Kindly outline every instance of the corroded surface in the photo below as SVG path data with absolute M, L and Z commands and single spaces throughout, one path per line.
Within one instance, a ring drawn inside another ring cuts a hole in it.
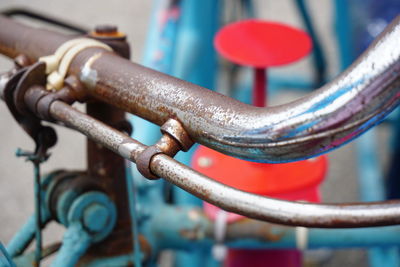
M 400 33 L 400 26 L 394 22 L 360 59 L 344 73 L 326 86 L 303 98 L 289 104 L 268 108 L 259 108 L 250 106 L 203 88 L 144 67 L 97 48 L 87 49 L 79 54 L 72 63 L 70 73 L 78 75 L 89 88 L 89 93 L 94 97 L 160 125 L 164 123 L 170 118 L 178 118 L 193 140 L 225 153 L 243 158 L 271 162 L 283 162 L 302 159 L 324 153 L 349 141 L 373 126 L 398 105 L 399 97 L 400 47 L 396 44 Z M 21 47 L 19 37 L 5 31 L 0 33 L 0 52 L 13 57 L 22 49 L 26 49 L 30 58 L 53 52 L 55 48 L 69 37 L 47 34 L 52 37 L 44 44 L 34 36 L 31 43 L 43 44 L 39 47 Z M 0 22 L 27 33 L 26 28 L 2 18 Z M 38 31 L 38 35 L 45 35 L 44 31 Z

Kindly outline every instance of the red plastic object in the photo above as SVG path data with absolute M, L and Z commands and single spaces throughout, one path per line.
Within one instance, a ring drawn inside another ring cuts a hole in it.
M 260 195 L 268 196 L 288 200 L 304 200 L 312 202 L 319 202 L 319 194 L 317 188 L 325 176 L 327 169 L 327 160 L 326 156 L 321 156 L 307 160 L 295 162 L 279 164 L 255 163 L 231 157 L 203 146 L 200 146 L 194 154 L 192 165 L 194 169 L 222 183 L 238 189 Z
M 284 164 L 268 164 L 254 163 L 230 157 L 205 147 L 200 147 L 194 154 L 192 167 L 220 182 L 247 192 L 288 200 L 302 200 L 312 202 L 320 202 L 318 186 L 325 176 L 327 168 L 327 158 L 323 156 L 310 160 Z M 305 32 L 282 24 L 255 20 L 246 20 L 227 25 L 218 32 L 214 40 L 214 44 L 219 54 L 231 61 L 241 65 L 249 66 L 254 68 L 253 105 L 263 107 L 266 103 L 266 71 L 268 67 L 287 64 L 295 61 L 305 56 L 310 52 L 312 45 L 311 40 Z M 288 267 L 301 266 L 301 252 L 294 250 L 253 250 L 229 249 L 227 258 L 224 267 L 261 266 L 277 266 Z M 204 202 L 204 210 L 209 217 L 215 220 L 220 208 Z M 243 218 L 238 214 L 228 213 L 228 223 Z
M 239 64 L 259 68 L 263 68 L 287 64 L 295 61 L 307 55 L 310 51 L 312 47 L 312 43 L 310 38 L 305 32 L 283 24 L 252 19 L 250 20 L 245 20 L 230 24 L 222 28 L 217 34 L 214 40 L 214 44 L 219 54 L 231 61 Z
M 214 40 L 214 45 L 219 54 L 231 61 L 241 65 L 249 66 L 254 68 L 255 76 L 253 88 L 253 105 L 260 107 L 264 107 L 267 101 L 265 90 L 267 86 L 266 77 L 266 68 L 273 66 L 277 66 L 291 63 L 307 55 L 310 51 L 312 47 L 312 43 L 310 37 L 304 32 L 295 28 L 283 24 L 251 19 L 253 20 L 245 20 L 230 24 L 222 28 L 217 34 Z
M 200 146 L 196 151 L 194 155 L 192 165 L 194 169 L 222 183 L 244 191 L 286 200 L 302 200 L 310 202 L 319 202 L 320 198 L 318 186 L 326 175 L 328 163 L 326 156 L 322 156 L 308 160 L 290 163 L 280 164 L 275 164 L 255 163 L 234 158 L 223 154 L 202 146 Z M 301 266 L 301 253 L 296 250 L 257 250 L 229 249 L 224 267 L 237 267 L 250 266 L 254 267 L 269 266 L 296 267 Z M 220 209 L 214 205 L 204 202 L 204 211 L 210 219 L 215 220 Z M 228 213 L 228 217 L 227 221 L 230 222 L 243 218 L 243 216 L 233 213 Z

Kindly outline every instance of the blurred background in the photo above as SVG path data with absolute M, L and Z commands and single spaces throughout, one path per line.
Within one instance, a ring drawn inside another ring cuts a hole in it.
M 144 53 L 146 37 L 152 10 L 152 1 L 145 1 L 135 0 L 125 1 L 119 0 L 115 1 L 91 0 L 75 2 L 63 0 L 54 1 L 38 0 L 1 0 L 0 5 L 0 10 L 4 10 L 17 7 L 22 7 L 34 10 L 90 28 L 100 24 L 113 24 L 118 26 L 119 30 L 127 34 L 132 53 L 132 61 L 141 62 Z M 0 103 L 0 126 L 0 201 L 1 205 L 0 222 L 0 240 L 6 244 L 23 223 L 33 212 L 33 172 L 32 165 L 14 156 L 17 148 L 33 149 L 33 144 L 12 118 L 5 105 Z M 322 185 L 322 194 L 324 202 L 347 202 L 356 201 L 360 198 L 357 186 L 356 158 L 353 143 L 334 151 L 328 155 L 330 160 L 328 177 Z M 334 26 L 336 22 L 334 1 L 324 1 L 308 0 L 307 4 L 318 36 L 326 58 L 326 71 L 328 80 L 338 74 L 341 66 L 336 32 Z M 43 165 L 43 172 L 55 169 L 79 169 L 84 168 L 86 163 L 85 153 L 85 139 L 79 134 L 63 128 L 57 127 L 59 135 L 59 142 L 52 152 L 50 160 Z M 256 10 L 260 18 L 284 23 L 304 29 L 302 21 L 296 9 L 292 0 L 282 0 L 280 1 L 256 1 Z M 364 251 L 351 249 L 320 253 L 320 266 L 365 266 L 367 262 L 367 257 Z M 275 68 L 271 70 L 271 76 L 295 75 L 311 79 L 313 74 L 311 57 L 307 57 L 299 62 L 287 67 Z M 388 163 L 389 152 L 387 146 L 390 136 L 384 124 L 377 130 L 379 146 L 378 158 L 384 171 Z M 53 223 L 46 229 L 44 237 L 45 243 L 62 238 L 63 229 Z M 299 97 L 302 93 L 292 92 L 278 95 L 273 98 L 271 104 L 275 105 Z M 0 57 L 0 73 L 9 70 L 12 65 L 8 59 Z M 23 19 L 27 23 L 31 25 L 44 26 L 39 24 Z M 372 30 L 379 31 L 378 25 L 372 25 Z

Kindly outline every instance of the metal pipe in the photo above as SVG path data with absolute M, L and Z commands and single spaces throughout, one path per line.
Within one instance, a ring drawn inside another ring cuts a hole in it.
M 93 239 L 79 222 L 75 222 L 68 226 L 68 227 L 65 233 L 64 233 L 62 245 L 55 259 L 50 266 L 54 267 L 61 267 L 76 266 L 80 258 L 86 253 L 89 248 L 93 243 Z
M 391 225 L 400 223 L 400 201 L 346 204 L 317 204 L 283 201 L 252 194 L 232 188 L 217 182 L 206 176 L 201 174 L 165 155 L 159 154 L 152 158 L 150 168 L 153 173 L 159 176 L 206 201 L 218 206 L 228 211 L 234 212 L 252 218 L 281 224 L 298 226 L 335 228 Z M 94 141 L 108 148 L 134 163 L 141 152 L 143 152 L 146 146 L 124 134 L 79 111 L 60 101 L 54 101 L 50 107 L 50 113 L 54 119 L 82 133 Z
M 29 218 L 19 231 L 15 234 L 8 244 L 7 246 L 7 250 L 12 258 L 21 255 L 31 243 L 35 236 L 35 224 L 36 222 L 35 215 L 33 215 L 29 217 Z
M 157 212 L 151 219 L 151 233 L 154 237 L 158 246 L 163 249 L 178 249 L 189 250 L 198 248 L 202 246 L 207 247 L 215 244 L 215 231 L 214 223 L 205 215 L 201 209 L 190 206 L 171 207 L 167 205 L 158 207 Z M 393 226 L 389 227 L 383 227 L 352 229 L 328 229 L 308 228 L 308 237 L 307 248 L 359 248 L 376 247 L 385 248 L 396 246 L 400 243 L 400 226 Z M 257 249 L 296 248 L 296 228 L 272 224 L 244 218 L 235 222 L 227 223 L 224 244 L 229 247 L 248 249 L 255 248 Z M 168 235 L 162 234 L 167 232 Z
M 351 140 L 376 124 L 399 104 L 400 92 L 400 47 L 397 42 L 400 32 L 399 16 L 369 49 L 345 72 L 329 84 L 303 98 L 288 104 L 269 108 L 259 108 L 248 105 L 206 89 L 141 66 L 100 49 L 92 48 L 83 50 L 73 61 L 68 73 L 78 75 L 92 96 L 160 125 L 172 117 L 179 119 L 193 140 L 227 154 L 251 160 L 271 162 L 284 162 L 302 159 L 322 154 Z M 53 53 L 56 48 L 70 37 L 41 30 L 35 30 L 0 17 L 0 52 L 11 57 L 23 52 L 33 59 Z

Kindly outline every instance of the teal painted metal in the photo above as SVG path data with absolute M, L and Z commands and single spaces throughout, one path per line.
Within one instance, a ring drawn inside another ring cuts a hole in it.
M 40 263 L 42 256 L 42 232 L 41 234 L 42 226 L 42 219 L 41 221 L 42 213 L 42 193 L 40 179 L 41 175 L 40 174 L 40 163 L 34 163 L 34 176 L 35 180 L 34 184 L 35 206 L 35 229 L 36 227 L 35 236 L 35 246 L 36 244 L 35 253 L 35 260 L 38 267 L 40 267 Z
M 340 70 L 345 70 L 353 61 L 355 57 L 354 52 L 351 45 L 354 43 L 352 37 L 352 30 L 349 4 L 347 0 L 334 0 L 335 14 L 335 28 L 337 36 L 338 44 L 340 55 Z
M 107 226 L 108 214 L 108 209 L 105 207 L 96 203 L 97 204 L 93 204 L 87 208 L 84 212 L 83 224 L 88 230 L 89 231 L 94 232 L 98 232 L 100 231 Z
M 177 47 L 174 64 L 173 75 L 182 79 L 207 88 L 215 88 L 215 84 L 217 72 L 217 60 L 216 53 L 213 46 L 213 39 L 219 25 L 220 12 L 219 11 L 219 1 L 211 0 L 205 0 L 201 1 L 193 0 L 186 0 L 181 3 L 182 9 L 181 21 L 177 38 Z M 175 264 L 177 267 L 194 266 L 205 267 L 210 256 L 208 251 L 198 249 L 189 253 L 177 253 L 175 259 Z M 183 190 L 177 187 L 173 187 L 174 202 L 180 205 L 193 205 L 202 206 L 202 201 Z M 186 165 L 190 165 L 192 156 L 197 146 L 193 146 L 187 153 L 179 153 L 175 158 Z
M 315 76 L 315 82 L 313 86 L 308 88 L 317 88 L 323 85 L 326 81 L 326 62 L 322 48 L 311 18 L 307 9 L 306 3 L 302 0 L 296 0 L 295 2 L 298 10 L 300 14 L 307 31 L 310 36 L 312 40 L 313 46 L 313 61 Z
M 55 261 L 52 266 L 73 266 L 85 252 L 91 244 L 103 240 L 112 230 L 116 221 L 116 208 L 113 202 L 104 193 L 92 191 L 79 195 L 76 193 L 66 195 L 74 197 L 67 198 L 70 203 L 67 205 L 68 209 L 63 208 L 59 213 L 65 220 L 63 224 L 68 228 L 63 239 L 63 244 Z M 36 216 L 31 216 L 27 222 L 13 238 L 8 247 L 9 252 L 13 258 L 21 255 L 34 238 L 35 232 Z M 38 255 L 28 254 L 18 257 L 19 266 L 31 266 L 32 260 Z M 42 206 L 42 225 L 46 224 L 50 218 L 49 211 Z M 49 184 L 52 176 L 50 175 L 43 179 L 43 186 L 46 188 Z M 50 191 L 45 189 L 43 199 L 48 198 L 46 194 Z M 64 203 L 68 202 L 64 198 Z
M 383 266 L 387 267 L 394 266 L 399 266 L 400 259 L 399 256 L 399 251 L 398 247 L 392 247 L 390 248 L 385 249 L 379 248 L 373 248 L 369 250 L 369 260 L 370 266 L 374 266 L 379 267 Z
M 41 263 L 42 253 L 42 202 L 43 195 L 42 194 L 42 185 L 40 179 L 41 178 L 40 171 L 40 164 L 48 159 L 38 154 L 37 153 L 42 145 L 36 141 L 36 149 L 35 153 L 25 151 L 21 149 L 17 149 L 16 154 L 17 157 L 25 157 L 27 160 L 32 162 L 34 169 L 34 204 L 35 214 L 34 212 L 35 220 L 35 248 L 34 259 L 36 267 L 40 267 Z
M 180 1 L 162 0 L 155 0 L 146 45 L 143 61 L 143 65 L 148 67 L 168 74 L 172 74 L 174 54 L 178 27 L 180 23 Z M 135 165 L 127 170 L 131 173 L 139 192 L 147 192 L 146 201 L 150 201 L 150 203 L 161 203 L 164 201 L 163 196 L 163 190 L 165 182 L 163 180 L 157 181 L 150 181 L 142 176 Z M 159 127 L 145 120 L 129 114 L 128 119 L 134 127 L 132 137 L 147 145 L 152 145 L 157 142 L 161 135 Z M 147 207 L 141 207 L 143 216 Z M 140 203 L 147 203 L 140 201 Z
M 138 216 L 136 208 L 137 206 L 137 189 L 135 185 L 135 181 L 132 176 L 132 172 L 130 169 L 131 164 L 127 165 L 126 178 L 126 182 L 128 189 L 128 197 L 130 214 L 131 222 L 131 230 L 133 234 L 133 261 L 136 267 L 142 267 L 142 260 L 143 256 L 141 252 L 141 249 L 139 241 L 139 233 Z
M 212 44 L 212 40 L 217 27 L 218 5 L 217 1 L 156 1 L 149 33 L 144 60 L 144 65 L 149 67 L 210 88 L 214 87 L 216 64 L 216 58 Z M 147 181 L 135 168 L 131 169 L 138 191 L 139 204 L 138 213 L 140 225 L 140 232 L 151 236 L 148 220 L 153 217 L 164 203 L 163 194 L 164 196 L 165 181 Z M 154 144 L 160 138 L 159 127 L 134 116 L 129 117 L 135 129 L 133 137 L 148 145 Z M 201 206 L 201 201 L 175 186 L 173 192 L 174 201 L 183 205 L 195 204 Z M 203 253 L 199 253 L 197 256 L 191 255 L 184 260 L 178 260 L 186 256 L 177 256 L 177 260 L 183 266 L 191 265 L 202 262 Z M 176 159 L 186 164 L 190 164 L 191 156 L 195 148 L 192 148 L 188 153 L 178 153 Z M 158 245 L 150 236 L 148 240 L 155 251 Z M 158 19 L 161 15 L 167 16 L 167 22 L 160 24 Z M 152 203 L 152 208 L 147 207 L 142 203 Z M 175 14 L 174 11 L 179 11 L 176 17 L 168 17 Z M 170 46 L 160 45 L 162 43 Z
M 101 241 L 109 235 L 114 227 L 116 222 L 116 208 L 113 202 L 103 193 L 93 191 L 82 194 L 73 201 L 68 211 L 66 227 L 67 225 L 67 230 L 64 235 L 62 245 L 55 260 L 52 264 L 52 266 L 74 266 L 85 253 L 91 244 Z
M 189 0 L 182 3 L 182 17 L 177 42 L 177 51 L 180 51 L 176 55 L 174 66 L 173 75 L 184 80 L 188 81 L 207 88 L 215 88 L 217 71 L 217 57 L 213 45 L 213 38 L 219 26 L 220 10 L 219 1 L 208 0 L 204 1 Z M 178 204 L 188 204 L 201 205 L 202 201 L 179 188 L 174 187 L 174 195 Z M 194 145 L 191 150 L 185 153 L 179 153 L 176 157 L 177 160 L 185 164 L 190 165 L 192 156 L 196 148 Z
M 68 212 L 73 202 L 79 195 L 79 193 L 73 190 L 68 190 L 64 192 L 63 192 L 58 201 L 56 205 L 56 209 L 57 217 L 60 222 L 61 223 L 66 226 L 68 225 L 68 220 L 67 215 L 68 217 Z
M 13 267 L 15 267 L 16 266 L 11 257 L 3 245 L 1 241 L 0 243 L 0 266 Z
M 137 208 L 134 194 L 130 194 L 131 214 L 133 221 L 141 221 L 141 232 L 146 233 L 155 251 L 170 248 L 189 251 L 202 251 L 200 253 L 184 256 L 178 260 L 180 265 L 188 266 L 213 264 L 204 255 L 208 253 L 213 242 L 209 232 L 213 227 L 211 222 L 199 212 L 194 212 L 194 207 L 182 207 L 191 203 L 199 204 L 198 200 L 177 190 L 177 202 L 183 206 L 172 207 L 165 204 L 162 194 L 163 181 L 149 181 L 136 174 L 134 179 L 138 182 L 138 197 L 142 206 Z M 87 205 L 93 198 L 75 204 L 77 194 L 70 191 L 71 195 L 65 195 L 58 209 L 63 222 L 69 226 L 60 252 L 53 266 L 67 266 L 76 263 L 94 240 L 93 236 L 88 232 L 98 232 L 104 229 L 109 215 L 108 209 L 96 203 Z M 202 66 L 204 60 L 207 56 L 197 59 L 201 62 L 197 65 L 196 53 L 189 54 L 187 47 L 202 50 L 197 46 L 204 41 L 199 41 L 197 36 L 203 27 L 208 31 L 210 26 L 199 25 L 199 20 L 204 20 L 204 14 L 199 9 L 198 2 L 185 2 L 190 3 L 192 10 L 184 13 L 191 16 L 185 23 L 184 30 L 179 37 L 177 42 L 183 46 L 181 59 L 178 60 L 178 65 L 175 69 L 176 73 L 183 78 L 208 87 L 215 87 L 207 84 L 212 82 L 209 76 L 203 76 L 205 70 L 213 74 L 214 65 Z M 383 228 L 335 230 L 310 229 L 310 247 L 333 246 L 341 247 L 345 246 L 354 247 L 376 245 L 388 246 L 399 243 L 399 226 L 390 228 Z M 251 248 L 291 248 L 295 246 L 295 232 L 292 227 L 284 231 L 278 227 L 271 230 L 275 235 L 283 234 L 278 242 L 262 241 L 257 238 L 251 239 L 241 238 L 235 241 L 227 242 L 230 247 Z M 142 137 L 137 138 L 147 144 L 154 144 L 158 138 L 158 127 L 149 126 L 149 123 L 134 122 L 137 134 Z M 89 266 L 109 266 L 130 261 L 132 257 L 128 256 L 97 260 L 89 263 Z M 167 65 L 161 65 L 167 70 L 171 71 L 172 51 L 166 58 Z M 190 153 L 183 156 L 178 156 L 184 163 L 189 163 Z M 190 72 L 190 67 L 195 66 L 194 74 Z M 217 7 L 215 3 L 207 2 L 210 6 Z M 210 52 L 213 46 L 207 46 L 206 50 Z M 145 203 L 151 203 L 152 207 L 146 207 Z M 136 226 L 134 230 L 136 238 L 138 234 Z M 139 258 L 136 254 L 135 260 L 138 265 Z M 133 184 L 128 184 L 130 189 L 133 189 Z M 176 29 L 169 32 L 175 35 Z M 134 247 L 138 247 L 137 238 Z M 214 10 L 212 14 L 219 14 Z M 126 177 L 132 182 L 131 177 Z M 172 27 L 178 27 L 177 23 Z M 215 58 L 214 54 L 209 58 Z M 192 13 L 196 11 L 196 16 Z M 71 211 L 71 215 L 66 211 Z M 142 126 L 145 130 L 141 131 Z M 198 16 L 197 20 L 193 19 Z
M 356 142 L 357 163 L 359 188 L 360 188 L 360 197 L 362 201 L 377 201 L 386 199 L 382 170 L 377 155 L 378 147 L 376 143 L 375 127 L 359 138 Z M 353 34 L 353 26 L 350 14 L 350 7 L 348 1 L 344 0 L 335 0 L 336 27 L 336 31 L 338 38 L 338 46 L 339 44 L 341 70 L 346 69 L 352 63 L 355 58 Z M 374 267 L 385 266 L 400 266 L 398 244 L 394 245 L 398 247 L 386 248 L 376 247 L 368 250 L 368 255 L 370 266 Z
M 32 214 L 28 219 L 24 225 L 20 229 L 13 237 L 7 245 L 7 249 L 9 253 L 13 258 L 22 254 L 32 241 L 35 236 L 35 232 L 36 216 Z M 41 180 L 42 180 L 42 185 L 43 191 L 41 189 L 42 199 L 45 199 L 47 195 L 47 189 L 53 177 L 58 172 L 53 172 L 48 175 L 44 176 Z M 41 213 L 42 220 L 41 222 L 42 228 L 46 225 L 50 219 L 50 215 L 49 211 L 45 208 L 45 203 L 42 202 Z
M 88 192 L 75 199 L 68 212 L 68 220 L 67 227 L 78 222 L 86 229 L 91 236 L 93 242 L 98 242 L 107 237 L 115 226 L 117 214 L 115 205 L 105 193 L 94 192 Z M 97 217 L 92 217 L 94 212 Z
M 383 171 L 380 165 L 378 156 L 377 155 L 378 147 L 376 143 L 377 138 L 376 135 L 376 129 L 374 128 L 369 131 L 362 136 L 355 142 L 356 146 L 358 166 L 358 176 L 361 200 L 364 201 L 378 201 L 386 199 L 385 193 Z M 398 266 L 399 262 L 399 254 L 397 247 L 387 249 L 383 249 L 378 247 L 379 248 L 373 248 L 369 250 L 368 255 L 370 266 Z
M 175 249 L 188 251 L 192 251 L 198 249 L 205 249 L 213 245 L 213 224 L 198 207 L 182 206 L 167 206 L 159 207 L 157 215 L 151 218 L 148 223 L 152 225 L 152 234 L 160 249 Z M 308 248 L 368 248 L 376 246 L 387 248 L 400 244 L 400 226 L 392 226 L 388 227 L 381 227 L 350 229 L 326 229 L 310 228 L 308 234 Z M 296 248 L 296 228 L 263 223 L 256 225 L 246 219 L 241 222 L 237 222 L 236 226 L 236 230 L 229 230 L 230 226 L 228 225 L 226 245 L 229 247 L 255 249 Z M 246 237 L 256 227 L 260 227 L 261 231 L 255 231 L 252 238 Z
M 181 22 L 179 28 L 176 44 L 176 51 L 174 59 L 174 63 L 173 76 L 183 79 L 206 88 L 215 88 L 215 83 L 217 66 L 216 53 L 213 46 L 213 39 L 219 25 L 219 6 L 218 1 L 207 0 L 203 1 L 189 0 L 182 2 Z
M 56 258 L 51 265 L 53 267 L 66 267 L 75 266 L 81 257 L 87 250 L 93 242 L 93 238 L 84 228 L 80 222 L 73 222 L 68 228 L 64 235 L 62 245 L 58 253 Z
M 355 142 L 356 146 L 357 157 L 358 177 L 360 192 L 360 200 L 365 202 L 378 201 L 386 199 L 384 186 L 383 171 L 380 165 L 380 161 L 377 154 L 378 149 L 376 129 L 372 129 L 366 133 L 362 136 Z
M 397 178 L 400 176 L 400 168 L 399 164 L 400 160 L 400 109 L 398 109 L 396 115 L 393 119 L 392 123 L 393 128 L 393 132 L 390 143 L 391 145 L 391 158 L 389 168 L 387 175 L 387 185 L 386 189 L 388 198 L 393 199 L 400 198 L 400 179 Z
M 33 240 L 35 235 L 35 215 L 34 215 L 29 217 L 29 218 L 26 222 L 12 238 L 7 246 L 7 250 L 11 256 L 11 257 L 15 257 L 21 255 Z

